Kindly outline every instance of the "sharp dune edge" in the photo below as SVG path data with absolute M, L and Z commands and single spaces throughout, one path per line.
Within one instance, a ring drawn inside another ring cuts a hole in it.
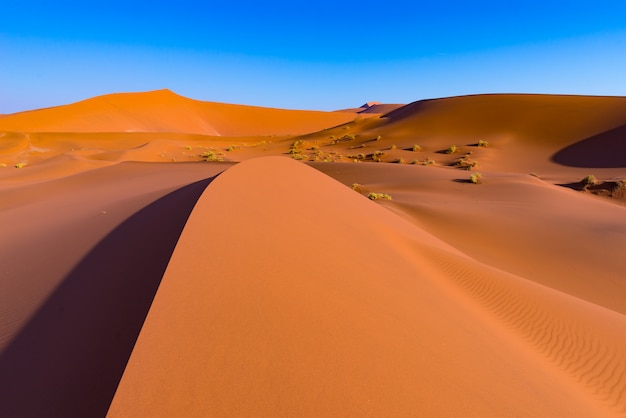
M 625 148 L 626 98 L 618 97 L 515 95 L 479 95 L 420 101 L 405 106 L 376 104 L 367 109 L 333 112 L 292 111 L 196 101 L 165 91 L 107 95 L 64 106 L 3 116 L 0 120 L 0 219 L 5 238 L 0 244 L 0 416 L 564 416 L 626 416 L 626 265 Z M 393 200 L 368 200 L 368 192 L 389 193 Z M 483 183 L 470 184 L 469 175 L 480 170 Z M 593 173 L 595 186 L 580 181 Z

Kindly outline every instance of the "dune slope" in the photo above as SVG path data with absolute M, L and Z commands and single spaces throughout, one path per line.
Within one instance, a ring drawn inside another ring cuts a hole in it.
M 250 136 L 300 134 L 316 131 L 352 120 L 355 116 L 346 113 L 276 109 L 198 101 L 186 98 L 167 90 L 160 90 L 142 93 L 121 93 L 99 96 L 69 105 L 17 113 L 2 118 L 0 122 L 0 131 L 15 132 L 152 132 L 198 134 L 220 136 Z
M 614 332 L 626 324 L 621 315 L 478 263 L 415 226 L 313 169 L 284 158 L 270 157 L 246 161 L 222 173 L 202 194 L 182 232 L 110 408 L 108 416 L 248 416 L 601 416 L 624 411 L 624 337 Z M 596 353 L 610 354 L 597 360 Z
M 469 141 L 516 138 L 540 145 L 565 145 L 574 140 L 586 138 L 623 125 L 626 121 L 626 97 L 569 96 L 555 95 L 505 94 L 493 94 L 491 95 L 474 95 L 419 101 L 400 108 L 385 115 L 388 121 L 387 128 L 398 132 L 407 129 L 439 137 L 451 137 L 464 138 Z
M 177 240 L 189 214 L 207 183 L 226 166 L 200 164 L 180 165 L 124 163 L 52 180 L 39 179 L 37 183 L 0 191 L 0 223 L 7 238 L 0 243 L 0 397 L 0 417 L 40 416 L 104 416 Z

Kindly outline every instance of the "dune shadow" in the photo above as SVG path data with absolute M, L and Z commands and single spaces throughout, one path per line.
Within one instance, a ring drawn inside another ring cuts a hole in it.
M 391 122 L 399 120 L 412 115 L 421 111 L 426 107 L 429 102 L 434 101 L 431 99 L 427 99 L 410 103 L 393 110 L 385 114 L 381 115 L 381 118 L 388 118 Z
M 619 168 L 626 167 L 626 124 L 582 140 L 566 147 L 560 150 L 551 157 L 552 161 L 566 166 L 590 168 Z
M 188 218 L 199 197 L 216 176 L 183 187 L 155 201 L 128 218 L 94 247 L 68 275 L 0 356 L 0 416 L 98 417 L 105 416 L 173 251 Z M 64 245 L 60 236 L 58 245 Z
M 626 184 L 622 181 L 599 181 L 598 183 L 590 185 L 585 183 L 584 181 L 579 181 L 579 182 L 556 184 L 558 186 L 569 188 L 576 191 L 583 192 L 588 192 L 597 195 L 622 200 L 626 200 Z

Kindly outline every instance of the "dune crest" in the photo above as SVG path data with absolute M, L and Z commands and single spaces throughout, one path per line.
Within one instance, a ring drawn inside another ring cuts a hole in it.
M 544 355 L 512 331 L 472 287 L 510 288 L 518 280 L 484 267 L 406 221 L 311 168 L 285 158 L 269 157 L 247 161 L 227 170 L 208 187 L 198 201 L 180 237 L 112 403 L 108 416 L 166 416 L 176 413 L 191 416 L 281 415 L 322 416 L 354 415 L 359 416 L 503 416 L 588 416 L 608 413 L 608 408 L 561 369 L 547 362 Z M 610 393 L 609 403 L 621 408 L 620 381 L 600 366 L 589 369 L 596 373 L 589 385 L 603 378 Z M 541 294 L 549 302 L 562 298 L 532 284 L 530 292 Z M 514 293 L 503 300 L 516 306 L 517 297 Z M 504 284 L 486 282 L 495 276 L 504 280 Z M 539 332 L 549 326 L 541 322 L 533 328 Z M 622 340 L 607 342 L 617 349 Z

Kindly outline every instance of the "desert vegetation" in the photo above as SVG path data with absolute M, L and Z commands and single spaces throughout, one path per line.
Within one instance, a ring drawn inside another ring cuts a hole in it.
M 458 147 L 457 149 L 456 145 L 452 145 L 448 148 L 443 152 L 447 154 L 452 154 L 458 152 Z
M 477 172 L 473 173 L 472 173 L 469 178 L 469 181 L 474 184 L 478 184 L 482 182 L 482 177 L 481 173 Z
M 583 185 L 584 186 L 593 186 L 597 184 L 598 184 L 598 182 L 595 176 L 591 174 L 589 174 L 582 179 L 581 182 Z
M 470 159 L 468 154 L 467 154 L 462 157 L 456 160 L 453 164 L 454 167 L 466 170 L 470 170 L 474 168 L 477 164 L 477 162 Z
M 210 151 L 202 152 L 201 156 L 205 161 L 210 162 L 216 162 L 223 161 L 222 153 L 216 152 L 213 150 L 208 150 Z
M 371 200 L 392 200 L 392 197 L 388 194 L 384 193 L 370 192 L 367 197 Z

